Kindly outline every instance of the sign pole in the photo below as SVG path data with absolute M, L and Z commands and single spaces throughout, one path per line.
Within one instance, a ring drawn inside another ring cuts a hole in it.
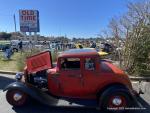
M 16 28 L 16 18 L 14 13 L 14 20 L 15 32 L 17 31 Z
M 37 44 L 37 32 L 34 32 L 34 39 Z

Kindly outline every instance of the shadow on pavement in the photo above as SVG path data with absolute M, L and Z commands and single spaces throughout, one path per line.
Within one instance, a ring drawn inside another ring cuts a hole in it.
M 13 107 L 12 109 L 17 113 L 105 113 L 107 112 L 97 110 L 93 108 L 89 108 L 73 107 L 56 107 L 48 106 L 38 103 L 40 102 L 35 101 L 31 101 L 30 103 L 23 107 L 17 108 Z M 132 110 L 125 112 L 128 113 L 148 113 L 150 110 L 150 105 L 144 100 L 140 97 L 138 97 L 138 101 L 142 104 L 143 108 L 147 108 L 146 109 L 136 110 Z
M 95 109 L 83 108 L 66 107 L 56 107 L 48 106 L 41 104 L 33 102 L 29 103 L 31 104 L 26 105 L 26 106 L 21 108 L 17 108 L 13 107 L 12 109 L 17 113 L 103 113 L 105 112 L 101 112 Z
M 93 108 L 89 108 L 73 107 L 56 107 L 48 106 L 38 103 L 40 102 L 35 101 L 31 101 L 30 103 L 23 107 L 17 108 L 13 107 L 12 109 L 17 113 L 105 113 L 107 112 L 97 110 Z M 148 113 L 150 110 L 150 105 L 144 100 L 140 97 L 138 97 L 138 101 L 142 104 L 143 108 L 147 108 L 146 109 L 136 110 L 131 110 L 124 113 Z
M 0 90 L 2 90 L 9 84 L 15 81 L 15 80 L 7 77 L 1 76 L 0 77 Z
M 137 107 L 139 109 L 131 110 L 127 113 L 149 113 L 150 109 L 150 105 L 141 97 L 137 97 L 138 102 L 141 104 L 141 108 L 140 106 L 139 108 Z
M 143 107 L 144 108 L 146 109 L 144 110 L 140 110 L 141 112 L 139 113 L 148 113 L 150 110 L 150 106 L 142 97 L 138 97 L 137 99 Z

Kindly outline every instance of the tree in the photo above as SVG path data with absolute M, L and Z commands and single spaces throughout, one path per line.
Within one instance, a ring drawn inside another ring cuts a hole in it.
M 9 40 L 11 36 L 11 34 L 10 33 L 2 32 L 0 34 L 0 39 L 3 40 Z
M 149 50 L 150 38 L 149 40 L 150 35 L 149 30 L 150 32 L 150 26 L 149 28 L 150 20 L 149 22 L 150 17 L 149 12 L 150 14 L 150 2 L 148 1 L 143 1 L 145 2 L 129 3 L 128 4 L 128 11 L 126 15 L 125 15 L 121 18 L 121 22 L 122 28 L 126 37 L 125 47 L 124 52 L 124 58 L 123 56 L 124 64 L 124 68 L 131 74 L 141 75 L 142 74 L 148 70 L 146 69 L 149 69 L 148 63 L 149 63 L 148 59 L 149 55 L 148 57 L 150 51 Z
M 120 27 L 119 24 L 120 24 L 117 18 L 118 17 L 114 17 L 110 20 L 109 25 L 109 29 L 110 27 L 112 37 L 115 39 L 115 44 L 118 48 L 119 46 L 119 40 L 121 37 Z
M 125 38 L 125 45 L 123 51 L 122 49 L 123 56 L 123 60 L 122 65 L 123 63 L 123 68 L 129 72 L 127 73 L 133 74 L 140 75 L 149 70 L 150 70 L 149 66 L 150 64 L 149 57 L 150 59 L 150 32 L 150 1 L 148 0 L 144 0 L 146 1 L 134 2 L 129 2 L 127 6 L 128 10 L 126 13 L 119 18 L 114 17 L 110 20 L 109 24 L 109 28 L 111 32 L 111 34 L 115 40 L 115 43 L 118 47 L 119 45 L 118 40 L 121 38 Z

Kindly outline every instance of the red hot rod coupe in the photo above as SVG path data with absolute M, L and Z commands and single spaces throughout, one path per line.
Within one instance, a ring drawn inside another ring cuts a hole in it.
M 5 92 L 7 89 L 6 98 L 8 103 L 14 106 L 24 106 L 27 101 L 29 97 L 31 97 L 44 103 L 50 105 L 56 102 L 55 100 L 66 100 L 70 103 L 76 103 L 80 105 L 91 106 L 91 103 L 95 108 L 105 109 L 114 108 L 118 110 L 121 108 L 130 107 L 134 99 L 134 91 L 132 87 L 131 83 L 127 75 L 121 70 L 109 62 L 100 59 L 99 54 L 95 50 L 91 49 L 71 49 L 66 51 L 65 51 L 58 56 L 56 64 L 53 64 L 52 61 L 51 52 L 49 51 L 42 52 L 31 57 L 27 58 L 24 73 L 17 73 L 16 76 L 17 81 L 7 86 L 4 90 Z

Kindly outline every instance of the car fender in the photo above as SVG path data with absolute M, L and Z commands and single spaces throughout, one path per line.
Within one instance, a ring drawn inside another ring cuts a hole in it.
M 56 105 L 58 101 L 59 100 L 51 96 L 45 92 L 44 92 L 41 90 L 37 88 L 32 85 L 26 84 L 22 82 L 18 81 L 13 83 L 12 83 L 5 87 L 3 90 L 4 91 L 16 89 L 20 90 L 27 94 L 34 99 L 37 100 L 42 103 L 46 105 Z

